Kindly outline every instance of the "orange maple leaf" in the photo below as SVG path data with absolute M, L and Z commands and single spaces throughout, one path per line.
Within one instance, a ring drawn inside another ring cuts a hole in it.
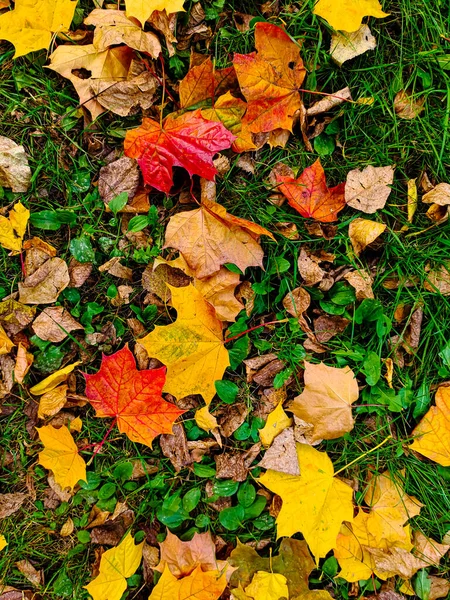
M 133 353 L 126 346 L 114 354 L 107 356 L 103 355 L 100 369 L 95 375 L 84 374 L 86 382 L 86 395 L 96 412 L 96 417 L 114 417 L 120 432 L 124 433 L 133 441 L 139 442 L 151 447 L 153 439 L 159 434 L 172 433 L 172 427 L 175 420 L 185 412 L 162 398 L 161 394 L 166 378 L 166 368 L 162 367 L 157 369 L 137 371 Z
M 292 131 L 294 113 L 300 108 L 302 104 L 299 91 L 306 72 L 300 56 L 299 46 L 290 38 L 284 30 L 270 23 L 264 22 L 258 22 L 255 28 L 255 46 L 257 51 L 247 55 L 235 54 L 233 62 L 242 92 L 248 103 L 247 111 L 244 123 L 252 133 L 269 132 L 279 128 Z
M 299 212 L 303 217 L 310 218 L 323 222 L 331 222 L 337 220 L 337 214 L 346 206 L 344 194 L 345 188 L 345 183 L 342 183 L 332 188 L 327 187 L 324 171 L 319 158 L 312 166 L 306 168 L 298 179 L 281 175 L 277 175 L 278 189 L 285 195 L 288 200 L 289 205 Z
M 185 168 L 191 176 L 195 174 L 212 181 L 217 171 L 213 164 L 212 159 L 216 152 L 230 147 L 235 137 L 226 129 L 222 123 L 207 120 L 197 110 L 179 115 L 171 114 L 161 123 L 149 118 L 144 118 L 140 127 L 127 132 L 124 143 L 125 155 L 137 159 L 142 171 L 145 183 L 150 185 L 163 192 L 169 193 L 173 182 L 173 166 Z

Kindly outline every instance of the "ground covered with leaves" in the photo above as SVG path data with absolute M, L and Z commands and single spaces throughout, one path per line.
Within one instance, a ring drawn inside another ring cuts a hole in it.
M 254 1 L 127 0 L 114 4 L 64 0 L 0 0 L 0 199 L 0 599 L 268 600 L 380 597 L 385 600 L 446 598 L 450 589 L 450 258 L 449 206 L 450 26 L 447 3 L 424 0 Z

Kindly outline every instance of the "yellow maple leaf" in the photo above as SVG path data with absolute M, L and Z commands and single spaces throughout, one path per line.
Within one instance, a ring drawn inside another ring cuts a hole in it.
M 4 549 L 8 544 L 4 535 L 0 534 L 0 550 Z
M 127 587 L 127 583 L 126 579 L 134 574 L 140 564 L 142 557 L 143 542 L 136 546 L 130 531 L 118 546 L 112 548 L 104 552 L 101 558 L 99 570 L 99 575 L 85 587 L 94 600 L 120 600 Z
M 417 436 L 410 448 L 416 451 L 437 463 L 445 467 L 450 466 L 450 389 L 445 387 L 440 387 L 436 393 L 435 400 L 436 406 L 431 407 L 414 430 L 412 436 Z
M 145 22 L 150 18 L 151 14 L 155 11 L 161 11 L 165 10 L 168 15 L 177 12 L 184 11 L 183 5 L 185 0 L 126 0 L 126 13 L 127 17 L 134 17 L 144 26 Z
M 305 444 L 297 444 L 297 453 L 301 476 L 294 476 L 272 470 L 269 470 L 258 479 L 264 486 L 282 498 L 282 507 L 277 519 L 277 536 L 291 536 L 298 532 L 302 533 L 318 563 L 319 559 L 324 557 L 335 545 L 337 536 L 343 521 L 352 521 L 353 517 L 352 488 L 342 481 L 334 477 L 334 469 L 331 461 L 327 454 Z
M 292 424 L 292 419 L 288 417 L 283 408 L 281 400 L 276 408 L 269 414 L 264 427 L 259 430 L 259 436 L 263 445 L 266 447 L 270 446 L 277 435 Z
M 288 598 L 289 594 L 287 580 L 284 575 L 277 573 L 270 573 L 262 571 L 257 571 L 254 576 L 251 583 L 245 589 L 245 593 L 251 598 L 258 600 L 264 598 L 264 600 L 278 600 L 283 597 Z
M 53 373 L 39 383 L 34 386 L 29 390 L 31 394 L 36 395 L 42 395 L 56 388 L 61 383 L 67 380 L 68 376 L 74 369 L 74 368 L 80 364 L 80 361 L 77 361 Z
M 150 595 L 149 600 L 217 600 L 223 592 L 227 584 L 225 573 L 217 571 L 202 571 L 199 564 L 193 572 L 189 575 L 178 580 L 166 566 L 160 579 Z
M 21 202 L 18 202 L 10 212 L 8 218 L 0 214 L 0 244 L 5 248 L 10 250 L 14 253 L 19 253 L 22 248 L 22 242 L 30 214 L 29 210 L 24 207 Z
M 37 428 L 40 439 L 44 446 L 44 450 L 39 453 L 39 464 L 52 471 L 56 482 L 63 489 L 70 488 L 72 490 L 79 480 L 86 481 L 86 466 L 84 461 L 78 452 L 78 449 L 67 427 L 63 425 L 59 430 L 50 425 Z
M 225 370 L 230 365 L 228 354 L 223 342 L 222 323 L 218 320 L 214 309 L 193 286 L 189 285 L 181 288 L 170 287 L 172 298 L 172 304 L 177 311 L 177 320 L 168 326 L 158 326 L 149 334 L 138 341 L 145 348 L 149 356 L 160 360 L 167 368 L 167 377 L 163 390 L 179 398 L 192 394 L 201 394 L 206 403 L 210 403 L 216 392 L 214 382 L 221 379 Z
M 0 38 L 11 42 L 15 47 L 14 59 L 40 49 L 47 49 L 50 45 L 53 34 L 68 30 L 72 21 L 77 2 L 70 0 L 17 0 L 14 10 L 7 12 L 0 16 Z
M 15 345 L 9 338 L 6 333 L 2 326 L 0 324 L 0 355 L 8 354 Z
M 335 0 L 319 0 L 315 6 L 313 12 L 323 18 L 336 30 L 340 30 L 348 32 L 353 32 L 358 30 L 362 23 L 363 16 L 371 16 L 381 18 L 388 16 L 388 13 L 383 12 L 379 0 L 341 0 L 338 2 Z

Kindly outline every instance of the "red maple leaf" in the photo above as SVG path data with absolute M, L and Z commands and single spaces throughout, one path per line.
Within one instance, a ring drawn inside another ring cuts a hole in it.
M 344 194 L 345 183 L 342 183 L 332 188 L 327 187 L 324 170 L 319 159 L 311 166 L 306 168 L 299 178 L 295 179 L 287 176 L 277 175 L 277 183 L 280 184 L 278 188 L 288 199 L 288 203 L 304 217 L 311 218 L 323 222 L 331 222 L 337 220 L 337 214 L 346 206 Z
M 172 427 L 175 420 L 185 412 L 162 398 L 161 394 L 166 378 L 166 367 L 149 370 L 137 370 L 134 357 L 127 345 L 122 349 L 109 356 L 102 355 L 101 367 L 95 375 L 84 374 L 86 382 L 86 395 L 96 412 L 96 417 L 113 417 L 120 431 L 125 434 L 133 441 L 141 443 L 151 447 L 153 439 L 158 435 L 164 433 L 172 433 Z
M 212 181 L 217 171 L 213 164 L 212 159 L 216 152 L 230 147 L 235 137 L 226 129 L 222 123 L 206 120 L 198 110 L 180 115 L 172 114 L 165 119 L 162 124 L 150 118 L 144 118 L 141 126 L 137 128 L 127 132 L 124 143 L 125 155 L 137 159 L 143 174 L 144 182 L 166 193 L 170 192 L 173 181 L 173 166 L 184 167 L 191 176 L 195 174 Z

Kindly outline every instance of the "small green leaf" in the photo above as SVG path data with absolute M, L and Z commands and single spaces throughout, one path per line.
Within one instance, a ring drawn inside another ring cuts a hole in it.
M 205 478 L 210 478 L 215 476 L 216 472 L 216 470 L 211 467 L 206 465 L 202 465 L 198 463 L 194 463 L 194 465 L 193 469 L 195 474 L 200 477 Z
M 78 238 L 72 239 L 69 245 L 69 249 L 71 254 L 78 262 L 83 263 L 94 262 L 95 254 L 89 236 L 83 235 Z
M 322 133 L 314 139 L 314 149 L 317 154 L 322 157 L 327 156 L 332 154 L 335 149 L 336 145 L 334 138 L 329 135 Z
M 219 380 L 215 382 L 215 386 L 216 392 L 220 399 L 227 404 L 231 404 L 235 401 L 239 391 L 239 387 L 231 381 L 225 380 Z
M 365 358 L 363 362 L 363 366 L 362 371 L 365 375 L 367 384 L 371 386 L 375 386 L 378 382 L 381 376 L 381 364 L 380 357 L 376 353 L 372 351 L 368 351 Z
M 257 494 L 255 502 L 249 507 L 245 508 L 245 520 L 249 519 L 253 519 L 259 516 L 263 511 L 267 503 L 267 499 L 263 496 Z
M 229 497 L 235 494 L 239 487 L 239 483 L 232 480 L 225 480 L 223 481 L 215 481 L 213 485 L 213 493 L 218 495 L 220 497 Z
M 246 481 L 240 485 L 237 495 L 239 503 L 245 508 L 249 508 L 253 503 L 256 497 L 256 491 L 254 487 L 250 482 Z
M 244 508 L 240 505 L 236 505 L 238 506 L 226 508 L 219 513 L 219 521 L 224 528 L 230 531 L 234 531 L 238 529 L 241 525 L 244 519 Z
M 110 498 L 115 494 L 116 490 L 116 485 L 113 483 L 106 483 L 101 487 L 99 491 L 98 496 L 100 500 L 106 500 Z
M 132 463 L 123 463 L 119 464 L 114 468 L 113 473 L 114 478 L 122 481 L 123 482 L 127 481 L 131 478 L 133 471 L 133 467 Z
M 128 193 L 126 192 L 121 192 L 111 200 L 108 204 L 108 206 L 112 212 L 116 215 L 120 210 L 122 210 L 127 203 L 128 201 Z
M 84 544 L 88 544 L 90 541 L 91 537 L 89 531 L 83 530 L 79 531 L 78 531 L 76 535 L 80 543 Z
M 146 215 L 136 215 L 130 219 L 128 226 L 128 231 L 131 232 L 135 233 L 141 231 L 146 227 L 147 227 L 149 223 L 148 216 Z
M 187 492 L 184 496 L 182 502 L 184 510 L 189 513 L 196 508 L 200 500 L 201 496 L 201 492 L 200 488 L 193 488 Z
M 418 597 L 422 600 L 429 600 L 430 593 L 431 589 L 431 581 L 426 570 L 422 569 L 417 573 L 414 585 L 414 589 Z

